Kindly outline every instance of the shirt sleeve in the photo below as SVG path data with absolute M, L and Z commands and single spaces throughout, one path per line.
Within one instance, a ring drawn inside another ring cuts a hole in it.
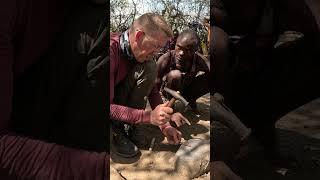
M 29 139 L 30 138 L 7 134 L 7 135 L 0 135 L 0 173 L 1 179 L 13 179 L 18 178 L 18 179 L 61 180 L 77 179 L 82 180 L 99 179 L 103 180 L 108 179 L 109 169 L 109 156 L 104 152 L 99 153 L 69 148 L 52 143 L 46 143 L 42 141 Z
M 13 88 L 13 70 L 14 58 L 13 31 L 17 16 L 17 0 L 5 0 L 1 3 L 0 10 L 0 95 L 0 179 L 30 179 L 49 180 L 53 179 L 62 180 L 77 179 L 81 180 L 98 179 L 108 179 L 107 176 L 109 173 L 109 156 L 105 153 L 97 153 L 73 149 L 51 143 L 24 137 L 9 133 L 8 123 L 10 119 L 12 102 Z
M 11 1 L 7 0 L 4 4 L 0 6 L 0 64 L 0 120 L 0 132 L 6 130 L 7 130 L 11 112 L 13 87 L 13 59 L 14 61 L 13 53 L 12 34 L 15 15 L 16 9 L 15 7 L 17 3 L 13 0 Z

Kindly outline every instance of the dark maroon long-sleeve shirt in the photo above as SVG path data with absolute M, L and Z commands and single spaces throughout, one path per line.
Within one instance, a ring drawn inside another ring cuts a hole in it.
M 54 33 L 56 33 L 62 20 L 64 11 L 64 0 L 2 0 L 0 8 L 0 179 L 42 179 L 46 180 L 55 179 L 65 180 L 76 179 L 100 180 L 105 179 L 109 179 L 109 156 L 105 153 L 99 153 L 69 148 L 64 146 L 20 136 L 10 131 L 8 126 L 10 118 L 12 102 L 13 88 L 13 81 L 17 78 L 39 58 L 48 47 L 52 39 Z
M 113 100 L 114 98 L 114 90 L 117 84 L 123 80 L 126 76 L 129 70 L 134 66 L 134 62 L 131 61 L 124 57 L 120 55 L 121 50 L 120 49 L 120 33 L 110 33 L 110 46 L 109 50 L 110 54 L 110 117 L 111 119 L 123 121 L 134 124 L 135 123 L 150 123 L 150 111 L 146 111 L 143 109 L 136 109 L 120 105 L 114 104 Z M 161 97 L 155 85 L 148 97 L 150 104 L 153 110 L 157 105 L 162 103 Z

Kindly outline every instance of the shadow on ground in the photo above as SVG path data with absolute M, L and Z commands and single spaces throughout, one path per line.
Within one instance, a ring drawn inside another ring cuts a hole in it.
M 279 120 L 276 125 L 277 129 L 276 131 L 277 135 L 277 149 L 282 157 L 289 160 L 285 164 L 279 165 L 275 165 L 275 163 L 271 163 L 271 160 L 265 157 L 261 149 L 257 151 L 250 153 L 248 157 L 238 160 L 231 165 L 234 171 L 238 174 L 245 180 L 302 180 L 320 180 L 320 102 L 320 98 L 319 98 L 291 112 Z

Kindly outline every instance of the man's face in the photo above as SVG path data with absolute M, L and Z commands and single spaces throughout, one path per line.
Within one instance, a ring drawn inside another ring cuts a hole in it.
M 196 48 L 196 41 L 189 36 L 185 36 L 181 37 L 178 37 L 175 48 L 175 55 L 176 67 L 179 69 L 184 69 L 185 67 L 185 65 L 190 64 L 193 58 Z
M 154 55 L 156 55 L 165 44 L 168 40 L 168 38 L 161 32 L 148 35 L 144 32 L 139 30 L 132 35 L 134 36 L 130 38 L 130 43 L 132 51 L 137 61 L 141 63 L 152 59 Z

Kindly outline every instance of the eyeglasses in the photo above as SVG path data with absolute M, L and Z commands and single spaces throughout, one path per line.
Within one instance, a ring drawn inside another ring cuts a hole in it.
M 165 46 L 161 44 L 157 41 L 159 40 L 156 40 L 147 35 L 145 35 L 145 37 L 150 45 L 150 46 L 154 51 L 156 53 L 160 52 L 161 48 L 162 48 Z

